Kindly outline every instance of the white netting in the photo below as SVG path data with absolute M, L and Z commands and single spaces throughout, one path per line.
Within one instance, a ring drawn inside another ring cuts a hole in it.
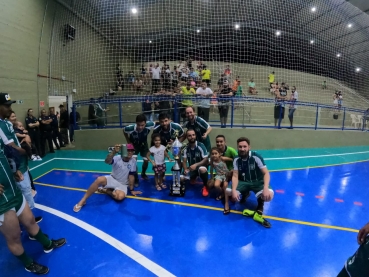
M 255 0 L 251 1 L 185 0 L 142 0 L 130 1 L 98 0 L 82 1 L 57 1 L 59 6 L 55 14 L 50 56 L 50 76 L 58 79 L 50 80 L 49 95 L 65 95 L 76 89 L 75 100 L 103 97 L 109 93 L 121 96 L 128 95 L 144 95 L 152 92 L 152 77 L 149 73 L 150 65 L 158 63 L 161 69 L 166 61 L 171 72 L 175 66 L 187 69 L 189 57 L 195 72 L 198 65 L 204 64 L 211 72 L 211 88 L 216 91 L 218 81 L 228 64 L 232 72 L 229 78 L 230 85 L 239 75 L 244 94 L 248 96 L 248 84 L 253 77 L 258 93 L 255 98 L 274 98 L 269 89 L 268 75 L 275 71 L 275 82 L 284 83 L 297 87 L 300 101 L 333 105 L 333 95 L 336 90 L 343 91 L 343 106 L 364 109 L 368 108 L 367 91 L 369 83 L 367 64 L 369 55 L 369 16 L 344 0 L 310 1 L 277 1 Z M 238 121 L 271 122 L 263 119 L 272 104 L 252 102 L 240 103 L 234 114 Z M 297 116 L 306 117 L 306 125 L 314 124 L 315 110 L 305 106 Z M 65 39 L 65 24 L 71 25 L 76 29 L 74 41 Z M 130 116 L 140 112 L 141 105 L 132 104 L 124 109 Z M 165 86 L 166 76 L 162 74 L 159 86 Z M 114 117 L 119 112 L 117 107 L 110 115 Z M 138 13 L 132 14 L 132 8 Z M 142 66 L 146 72 L 142 75 Z M 168 76 L 171 83 L 173 78 Z

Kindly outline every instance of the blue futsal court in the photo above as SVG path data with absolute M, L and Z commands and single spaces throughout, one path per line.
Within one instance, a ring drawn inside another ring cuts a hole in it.
M 37 208 L 33 213 L 45 217 L 39 226 L 54 238 L 65 237 L 68 244 L 46 255 L 38 243 L 29 240 L 23 231 L 22 238 L 26 251 L 39 262 L 50 267 L 49 276 L 248 276 L 293 276 L 322 277 L 335 276 L 342 268 L 345 261 L 357 248 L 356 237 L 358 229 L 368 222 L 369 187 L 366 178 L 369 172 L 369 147 L 347 147 L 324 149 L 304 149 L 261 151 L 271 172 L 271 184 L 275 192 L 275 199 L 265 206 L 265 214 L 272 225 L 272 229 L 266 229 L 251 219 L 242 216 L 241 212 L 245 207 L 254 208 L 257 204 L 253 195 L 243 204 L 231 205 L 232 213 L 224 217 L 222 203 L 209 197 L 201 197 L 201 184 L 188 185 L 185 198 L 169 197 L 169 190 L 156 191 L 152 175 L 149 183 L 141 180 L 139 189 L 143 191 L 142 196 L 130 197 L 119 203 L 102 194 L 93 195 L 79 213 L 74 213 L 72 209 L 95 178 L 109 173 L 110 167 L 102 162 L 107 153 L 100 151 L 62 151 L 40 163 L 32 163 L 31 168 L 36 181 L 38 192 L 36 196 Z M 2 236 L 0 242 L 0 259 L 1 277 L 30 276 L 23 268 L 18 260 L 11 255 Z M 169 185 L 171 176 L 166 178 Z

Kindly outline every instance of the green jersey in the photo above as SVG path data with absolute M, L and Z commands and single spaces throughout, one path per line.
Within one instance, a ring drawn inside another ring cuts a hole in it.
M 138 146 L 136 147 L 143 145 L 147 145 L 147 139 L 148 135 L 150 132 L 150 130 L 154 128 L 155 124 L 155 123 L 151 121 L 147 121 L 146 124 L 145 128 L 140 132 L 139 133 L 136 129 L 136 124 L 129 125 L 123 128 L 123 131 L 130 136 L 128 137 L 135 147 Z
M 238 171 L 238 180 L 241 181 L 250 183 L 259 182 L 263 182 L 264 178 L 264 175 L 261 170 L 266 167 L 265 163 L 263 159 L 260 155 L 253 151 L 249 151 L 248 157 L 245 159 L 238 157 L 234 159 L 233 166 L 235 171 Z
M 178 124 L 173 122 L 170 122 L 169 126 L 169 130 L 165 131 L 159 124 L 153 131 L 153 133 L 156 134 L 156 133 L 160 134 L 161 140 L 161 144 L 165 146 L 172 140 L 174 141 L 176 138 L 177 137 L 182 137 L 184 134 L 183 128 Z
M 237 152 L 234 148 L 227 146 L 225 146 L 225 150 L 221 155 L 225 157 L 231 158 L 233 160 L 237 157 L 238 153 Z M 232 170 L 233 168 L 233 161 L 227 161 L 226 163 L 228 170 Z
M 202 137 L 210 127 L 210 126 L 203 118 L 196 116 L 195 115 L 194 121 L 192 124 L 190 121 L 186 121 L 182 126 L 188 130 L 194 130 L 196 134 L 196 140 L 204 144 L 208 152 L 210 152 L 211 148 L 211 144 L 209 136 L 206 137 L 206 139 L 203 139 Z
M 203 159 L 208 157 L 208 152 L 204 144 L 200 142 L 196 141 L 195 147 L 193 148 L 192 149 L 191 145 L 187 145 L 183 152 L 183 158 L 187 158 L 188 164 L 190 166 L 203 160 Z
M 0 136 L 2 139 L 0 143 L 1 144 L 0 148 L 3 150 L 4 149 L 4 145 L 7 145 L 13 142 L 19 147 L 21 147 L 21 146 L 18 140 L 14 131 L 12 123 L 6 120 L 1 120 L 0 118 Z M 25 173 L 28 169 L 28 157 L 25 155 L 21 155 L 20 158 L 20 166 L 18 170 L 19 170 L 23 173 Z

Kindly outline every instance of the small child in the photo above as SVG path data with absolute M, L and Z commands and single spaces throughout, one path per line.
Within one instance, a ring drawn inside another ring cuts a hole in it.
M 35 146 L 31 141 L 28 134 L 28 131 L 26 130 L 21 122 L 17 121 L 14 125 L 14 130 L 22 148 L 25 150 L 29 158 L 33 161 L 41 161 L 42 159 L 39 155 Z
M 210 171 L 211 179 L 209 185 L 210 188 L 213 187 L 218 191 L 218 195 L 215 200 L 220 200 L 223 198 L 223 194 L 224 190 L 228 187 L 227 175 L 229 172 L 226 163 L 221 160 L 221 154 L 217 147 L 213 147 L 211 150 L 211 154 Z M 216 173 L 215 178 L 213 173 L 214 169 Z
M 169 156 L 166 150 L 166 147 L 161 144 L 161 139 L 160 134 L 153 134 L 152 137 L 152 141 L 154 145 L 150 148 L 148 153 L 147 154 L 146 158 L 152 163 L 154 172 L 155 172 L 155 185 L 157 190 L 159 191 L 166 188 L 166 186 L 163 182 L 163 180 L 166 170 L 165 157 L 167 157 L 169 161 L 173 161 L 172 160 Z M 153 156 L 154 160 L 151 159 L 151 156 Z

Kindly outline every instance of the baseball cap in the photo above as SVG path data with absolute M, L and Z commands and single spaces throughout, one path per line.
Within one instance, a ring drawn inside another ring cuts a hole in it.
M 4 93 L 0 92 L 0 105 L 10 105 L 16 102 L 17 101 L 12 101 L 8 93 Z
M 133 144 L 126 144 L 127 150 L 135 150 Z

